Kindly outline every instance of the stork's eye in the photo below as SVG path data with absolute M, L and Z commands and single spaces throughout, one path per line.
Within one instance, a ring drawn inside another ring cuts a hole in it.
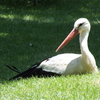
M 79 27 L 83 25 L 85 23 L 81 23 L 80 22 Z

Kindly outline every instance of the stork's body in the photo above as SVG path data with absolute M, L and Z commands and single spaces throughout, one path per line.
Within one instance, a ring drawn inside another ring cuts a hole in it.
M 45 75 L 45 74 L 42 73 L 46 73 L 47 76 L 48 75 L 51 73 L 54 73 L 51 75 L 56 75 L 54 74 L 61 75 L 71 75 L 76 74 L 91 73 L 98 72 L 98 68 L 97 68 L 95 59 L 93 55 L 91 53 L 88 48 L 88 37 L 90 29 L 90 25 L 89 21 L 85 18 L 81 18 L 79 19 L 75 22 L 74 27 L 73 29 L 67 37 L 57 49 L 56 51 L 57 51 L 64 47 L 73 37 L 79 33 L 80 33 L 80 37 L 79 40 L 80 44 L 81 54 L 76 54 L 70 53 L 60 54 L 58 55 L 47 59 L 38 64 L 38 67 L 37 64 L 31 67 L 26 71 L 25 72 L 24 71 L 22 76 L 22 73 L 14 77 L 12 78 L 14 79 L 20 77 L 24 78 L 23 77 L 23 76 L 25 73 L 26 72 L 28 74 L 29 72 L 30 74 L 29 69 L 34 70 L 31 75 L 35 76 L 36 74 L 38 77 L 38 74 L 43 75 Z M 42 70 L 39 70 L 40 69 Z M 35 72 L 35 75 L 34 74 Z
M 41 63 L 39 67 L 40 67 L 44 68 L 42 69 L 48 72 L 51 72 L 63 75 L 69 75 L 83 73 L 84 70 L 81 64 L 81 55 L 79 54 L 72 54 L 68 53 L 70 54 L 64 53 L 66 54 L 60 54 L 49 59 L 49 61 L 46 61 L 46 60 Z

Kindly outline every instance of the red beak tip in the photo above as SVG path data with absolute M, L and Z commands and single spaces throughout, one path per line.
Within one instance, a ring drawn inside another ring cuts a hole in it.
M 54 51 L 57 52 L 58 52 L 58 50 Z

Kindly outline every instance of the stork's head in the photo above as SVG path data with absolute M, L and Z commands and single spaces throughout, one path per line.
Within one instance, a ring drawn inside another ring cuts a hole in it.
M 78 30 L 79 33 L 83 33 L 85 31 L 90 31 L 90 25 L 89 21 L 85 18 L 81 18 L 77 20 L 74 24 L 74 29 Z
M 67 44 L 68 44 L 70 40 L 72 40 L 79 32 L 81 34 L 87 31 L 89 32 L 90 30 L 90 25 L 89 21 L 85 18 L 81 18 L 79 19 L 74 23 L 74 27 L 72 31 L 70 33 L 61 44 L 57 49 L 56 52 L 60 50 L 62 48 Z

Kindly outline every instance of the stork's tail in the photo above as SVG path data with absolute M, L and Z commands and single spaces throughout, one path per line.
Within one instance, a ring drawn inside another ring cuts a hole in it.
M 36 68 L 41 64 L 39 63 L 38 63 L 34 65 L 27 70 L 23 72 L 20 72 L 16 67 L 12 66 L 8 66 L 8 65 L 5 66 L 12 70 L 18 73 L 19 73 L 19 74 L 9 79 L 10 80 L 18 79 L 22 78 L 26 78 L 34 76 L 37 76 L 35 75 L 39 76 L 39 70 L 40 72 L 41 68 Z
M 19 69 L 18 69 L 14 66 L 12 66 L 4 65 L 15 72 L 20 73 L 21 73 Z
M 9 79 L 10 80 L 18 79 L 23 78 L 28 78 L 34 76 L 40 77 L 43 76 L 49 77 L 54 76 L 61 76 L 61 75 L 56 73 L 44 71 L 41 66 L 40 68 L 39 65 L 40 65 L 42 61 L 40 62 L 35 64 L 31 67 L 25 71 L 24 72 L 20 72 L 16 67 L 12 66 L 11 67 L 7 65 L 5 66 L 12 70 L 18 73 L 19 73 L 19 74 Z

